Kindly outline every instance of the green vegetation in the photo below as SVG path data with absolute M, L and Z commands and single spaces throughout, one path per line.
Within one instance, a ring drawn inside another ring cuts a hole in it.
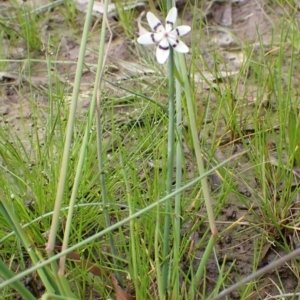
M 137 44 L 135 38 L 137 11 L 124 9 L 120 0 L 115 4 L 119 20 L 92 17 L 92 2 L 88 5 L 86 14 L 79 12 L 71 1 L 53 3 L 42 10 L 14 2 L 13 7 L 6 6 L 0 19 L 0 110 L 1 114 L 0 143 L 0 299 L 13 299 L 17 294 L 26 299 L 135 299 L 178 299 L 215 299 L 223 290 L 264 266 L 299 247 L 299 215 L 297 211 L 299 193 L 300 139 L 299 106 L 299 50 L 300 32 L 295 18 L 297 5 L 291 0 L 286 6 L 279 0 L 270 2 L 270 7 L 282 6 L 284 14 L 268 30 L 268 39 L 257 29 L 257 39 L 253 43 L 234 35 L 235 47 L 229 51 L 213 44 L 211 34 L 218 30 L 197 19 L 192 21 L 191 55 L 176 54 L 166 65 L 158 65 L 150 49 Z M 285 267 L 296 283 L 288 288 L 278 264 L 268 282 L 263 273 L 235 289 L 239 299 L 267 299 L 263 288 L 274 286 L 270 293 L 296 300 L 299 287 L 299 265 L 296 260 L 287 260 Z M 188 3 L 182 11 L 186 15 L 190 10 L 195 14 L 201 10 Z M 60 39 L 56 36 L 63 30 L 65 35 Z M 273 249 L 279 256 L 268 256 Z M 61 29 L 61 18 L 67 20 Z M 220 299 L 232 299 L 227 294 Z

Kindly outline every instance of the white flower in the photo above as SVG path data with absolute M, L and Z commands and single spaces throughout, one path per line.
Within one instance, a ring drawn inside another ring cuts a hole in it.
M 165 28 L 159 20 L 153 13 L 149 12 L 147 14 L 147 20 L 150 26 L 155 33 L 148 32 L 137 39 L 138 43 L 147 45 L 148 44 L 159 43 L 156 52 L 157 61 L 161 64 L 165 63 L 169 55 L 170 51 L 170 44 L 177 52 L 184 53 L 189 52 L 189 48 L 181 41 L 176 38 L 179 36 L 183 36 L 191 30 L 191 27 L 186 25 L 175 27 L 177 28 L 173 29 L 177 16 L 177 11 L 176 7 L 172 7 L 167 16 L 166 21 Z

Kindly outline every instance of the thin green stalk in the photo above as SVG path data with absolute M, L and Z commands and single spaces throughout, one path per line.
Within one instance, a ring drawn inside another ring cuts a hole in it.
M 181 145 L 182 137 L 182 127 L 181 92 L 181 87 L 180 83 L 177 79 L 175 83 L 176 87 L 176 125 L 177 133 L 176 156 L 176 189 L 180 189 L 182 182 L 182 143 Z M 175 196 L 175 206 L 174 229 L 174 252 L 173 265 L 178 266 L 180 262 L 180 245 L 181 239 L 180 241 L 181 227 L 181 195 L 180 193 Z M 172 293 L 172 299 L 178 299 L 180 295 L 179 276 L 179 268 L 174 267 L 173 272 L 173 283 L 174 285 Z
M 104 166 L 102 154 L 103 153 L 102 148 L 102 137 L 101 130 L 100 113 L 101 112 L 97 113 L 97 146 L 98 162 L 98 166 L 100 174 L 101 189 L 101 193 L 104 206 L 103 205 L 103 210 L 105 221 L 106 226 L 108 229 L 111 225 L 110 217 L 107 208 L 108 201 L 107 198 L 106 186 L 105 179 Z M 110 245 L 111 251 L 113 256 L 114 264 L 114 265 L 117 270 L 118 263 L 116 258 L 118 255 L 117 256 L 117 251 L 114 244 L 113 234 L 110 231 L 108 234 Z M 116 275 L 119 285 L 122 286 L 122 278 L 118 271 Z
M 48 127 L 50 130 L 51 132 L 53 129 L 53 124 L 52 126 L 53 118 L 53 98 L 52 81 L 53 83 L 52 77 L 51 64 L 51 60 L 50 56 L 46 54 L 47 69 L 48 77 L 48 87 L 49 85 L 48 93 L 49 109 L 48 123 Z M 47 54 L 47 51 L 46 52 Z
M 222 263 L 221 268 L 218 264 L 218 279 L 217 279 L 215 287 L 213 291 L 208 298 L 209 298 L 213 295 L 215 295 L 220 291 L 221 287 L 221 286 L 225 286 L 225 282 L 227 278 L 228 279 L 232 271 L 235 271 L 231 269 L 233 269 L 235 265 L 235 264 L 233 261 L 227 269 L 226 265 L 228 265 L 228 261 L 225 256 Z M 218 260 L 218 253 L 217 255 L 215 248 L 214 251 L 213 249 L 214 253 L 215 260 Z M 226 271 L 225 269 L 226 267 Z
M 166 193 L 169 194 L 172 190 L 173 172 L 174 166 L 174 150 L 175 128 L 175 110 L 174 97 L 175 93 L 174 78 L 174 67 L 173 48 L 170 49 L 168 77 L 169 75 L 169 116 L 168 133 L 167 166 Z M 163 237 L 163 253 L 162 276 L 162 289 L 164 295 L 167 291 L 167 284 L 169 276 L 169 254 L 170 245 L 171 217 L 171 200 L 167 200 L 165 204 L 164 228 Z
M 181 77 L 184 83 L 184 89 L 187 103 L 187 107 L 189 120 L 193 143 L 199 174 L 205 174 L 204 164 L 201 152 L 200 144 L 198 136 L 196 120 L 194 109 L 193 96 L 192 98 L 190 83 L 188 78 L 187 73 L 184 57 L 181 55 L 179 55 L 180 69 L 181 73 Z M 206 177 L 203 177 L 201 181 L 202 188 L 209 222 L 212 235 L 210 239 L 209 243 L 205 251 L 206 255 L 212 250 L 212 247 L 216 240 L 218 234 L 214 218 L 213 210 L 212 208 L 207 181 Z M 198 285 L 202 277 L 204 268 L 208 258 L 208 255 L 205 260 L 202 260 L 200 264 L 196 275 L 193 281 L 193 284 L 191 288 Z
M 194 106 L 189 79 L 187 75 L 187 72 L 184 57 L 181 55 L 179 55 L 180 69 L 181 73 L 181 77 L 184 83 L 184 90 L 186 98 L 187 103 L 188 115 L 193 142 L 194 149 L 198 168 L 198 171 L 200 175 L 205 173 L 205 170 L 201 150 L 197 129 L 196 118 L 194 110 Z M 216 226 L 212 207 L 210 198 L 208 185 L 207 183 L 207 179 L 204 177 L 201 181 L 205 203 L 207 211 L 210 228 L 213 235 L 217 237 L 218 233 Z
M 133 275 L 133 280 L 134 286 L 138 287 L 139 281 L 139 274 L 137 262 L 137 253 L 135 245 L 136 236 L 135 235 L 135 219 L 131 220 L 129 224 L 130 230 L 130 237 L 131 241 L 130 242 L 131 253 L 132 259 L 131 257 L 131 262 L 133 265 L 134 274 Z M 123 179 L 125 184 L 126 189 L 127 199 L 129 210 L 129 215 L 131 215 L 134 213 L 133 200 L 131 195 L 131 191 L 127 175 L 125 171 L 125 166 L 123 160 L 122 154 L 120 154 L 120 163 L 123 175 Z
M 168 114 L 169 118 L 168 131 L 168 147 L 167 168 L 166 190 L 167 194 L 171 193 L 172 189 L 173 174 L 174 160 L 174 150 L 175 128 L 175 108 L 174 97 L 175 93 L 174 80 L 175 80 L 174 73 L 174 59 L 173 50 L 170 46 L 169 65 L 168 73 L 169 81 L 169 107 Z M 166 297 L 167 291 L 168 282 L 169 274 L 169 254 L 170 244 L 171 220 L 171 200 L 167 200 L 165 206 L 164 226 L 163 239 L 163 253 L 162 260 L 163 258 L 162 271 L 162 282 L 161 286 L 164 297 Z M 174 0 L 166 0 L 167 8 L 168 12 L 174 5 Z
M 48 242 L 46 247 L 46 251 L 51 255 L 53 252 L 54 247 L 59 224 L 61 207 L 66 184 L 69 163 L 70 157 L 70 152 L 72 140 L 74 124 L 75 120 L 77 103 L 80 87 L 81 80 L 86 47 L 90 26 L 90 22 L 92 14 L 93 5 L 94 1 L 89 1 L 83 32 L 81 44 L 76 71 L 73 90 L 69 116 L 67 127 L 67 131 L 65 141 L 62 161 L 57 191 L 54 210 L 54 213 L 51 226 Z
M 167 3 L 166 4 L 168 13 L 171 9 L 171 8 L 175 6 L 175 1 L 173 0 L 166 0 Z
M 159 205 L 157 205 L 156 212 L 156 216 L 155 233 L 155 237 L 154 246 L 156 271 L 157 278 L 161 278 L 161 274 L 160 255 L 160 241 L 161 237 L 160 224 L 160 209 Z M 162 282 L 161 280 L 157 280 L 158 290 L 159 295 L 159 299 L 164 299 L 164 293 L 162 287 Z
M 217 238 L 217 236 L 213 235 L 212 235 L 209 240 L 208 244 L 206 246 L 205 250 L 201 259 L 201 261 L 196 273 L 196 274 L 193 278 L 193 280 L 191 286 L 189 290 L 189 299 L 196 299 L 195 291 L 199 290 L 198 289 L 199 284 L 203 276 L 205 269 L 205 267 L 211 254 Z
M 57 285 L 60 293 L 59 294 L 65 297 L 74 297 L 76 296 L 72 293 L 69 282 L 65 276 L 59 276 L 58 271 L 57 263 L 56 262 L 52 262 L 51 265 L 52 277 L 53 275 L 54 281 Z
M 81 179 L 82 170 L 84 165 L 87 147 L 90 135 L 90 130 L 94 115 L 95 111 L 97 97 L 99 88 L 96 84 L 93 93 L 92 100 L 90 105 L 89 116 L 85 131 L 79 159 L 76 171 L 73 188 L 70 200 L 68 214 L 65 231 L 63 244 L 62 247 L 62 251 L 68 247 L 68 242 L 72 224 L 72 218 L 77 197 L 77 194 Z M 105 59 L 103 59 L 105 56 L 105 50 L 104 52 L 105 44 L 106 28 L 107 22 L 106 18 L 103 18 L 102 23 L 101 39 L 100 40 L 98 60 L 98 65 L 95 82 L 99 82 L 100 83 L 103 72 L 104 65 Z M 103 208 L 107 226 L 110 226 L 109 218 L 106 207 L 107 201 L 104 179 L 102 178 L 103 174 L 102 170 L 103 168 L 101 143 L 98 142 L 98 147 L 99 167 L 101 176 L 102 192 L 103 204 L 104 204 Z M 63 274 L 66 257 L 62 257 L 60 261 L 59 274 Z M 110 237 L 111 246 L 112 252 L 114 257 L 116 257 L 116 252 L 113 244 L 112 237 Z M 101 132 L 100 124 L 98 124 L 98 117 L 97 119 L 97 126 L 98 128 L 97 133 Z M 108 6 L 108 1 L 105 1 L 105 10 Z M 99 137 L 97 140 L 99 141 Z
M 105 10 L 103 19 L 102 23 L 101 40 L 101 53 L 102 57 L 101 64 L 101 69 L 98 65 L 98 71 L 100 68 L 100 75 L 98 79 L 97 94 L 96 110 L 97 132 L 97 146 L 98 164 L 99 174 L 100 172 L 101 191 L 103 203 L 104 204 L 103 211 L 105 219 L 106 226 L 110 228 L 111 224 L 109 213 L 107 209 L 108 200 L 107 199 L 106 185 L 105 178 L 103 157 L 102 142 L 103 138 L 102 138 L 101 115 L 100 109 L 101 99 L 101 89 L 104 71 L 104 64 L 106 60 L 110 45 L 112 40 L 113 34 L 109 26 L 109 21 L 108 23 L 107 16 L 108 0 L 105 0 Z M 113 235 L 110 231 L 108 235 L 115 268 L 118 269 L 118 262 L 116 258 L 118 257 L 114 242 Z M 106 30 L 106 26 L 110 33 L 106 53 L 104 53 L 105 43 Z M 116 277 L 118 282 L 122 287 L 122 278 L 119 272 L 117 272 Z
M 235 159 L 240 156 L 244 155 L 248 151 L 245 151 L 234 155 L 230 158 L 225 160 L 214 167 L 210 169 L 205 173 L 186 184 L 179 189 L 174 191 L 168 195 L 151 204 L 144 208 L 114 224 L 109 227 L 82 241 L 76 244 L 57 254 L 52 256 L 36 265 L 16 275 L 12 278 L 4 282 L 0 283 L 0 290 L 5 287 L 20 279 L 29 274 L 43 267 L 72 252 L 81 247 L 83 247 L 97 239 L 120 227 L 134 219 L 139 217 L 170 199 L 174 197 L 178 194 L 193 186 L 204 178 L 215 172 L 219 168 L 226 164 L 233 159 Z

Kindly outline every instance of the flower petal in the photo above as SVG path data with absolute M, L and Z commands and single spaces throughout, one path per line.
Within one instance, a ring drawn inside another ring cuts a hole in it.
M 160 42 L 158 46 L 156 51 L 156 55 L 158 63 L 162 64 L 165 63 L 169 55 L 170 51 L 170 47 L 169 42 L 167 38 L 163 38 Z
M 169 36 L 182 36 L 188 33 L 191 29 L 191 27 L 186 25 L 182 25 L 177 27 L 169 33 Z
M 141 36 L 137 39 L 137 42 L 140 44 L 148 45 L 156 43 L 161 41 L 164 35 L 164 33 L 151 33 L 149 32 Z
M 166 32 L 170 32 L 172 29 L 176 21 L 177 17 L 177 9 L 176 7 L 172 7 L 169 12 L 166 19 L 166 23 L 165 27 Z
M 189 48 L 187 47 L 185 43 L 177 39 L 174 39 L 170 37 L 169 36 L 168 41 L 175 51 L 176 50 L 178 52 L 183 53 L 187 53 L 189 52 Z
M 158 18 L 151 12 L 148 12 L 147 15 L 147 20 L 149 24 L 149 25 L 152 29 L 153 31 L 158 32 L 165 32 L 165 30 L 162 24 Z

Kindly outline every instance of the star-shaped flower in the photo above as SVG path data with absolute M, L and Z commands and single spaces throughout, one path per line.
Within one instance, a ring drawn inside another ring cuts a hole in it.
M 161 64 L 165 63 L 169 55 L 170 51 L 170 44 L 177 52 L 184 53 L 189 52 L 189 48 L 181 41 L 176 37 L 183 36 L 191 30 L 191 27 L 186 25 L 175 27 L 177 28 L 173 29 L 177 16 L 177 7 L 172 7 L 167 16 L 166 21 L 165 28 L 159 20 L 153 13 L 149 12 L 147 14 L 147 20 L 154 33 L 149 32 L 143 35 L 137 39 L 138 43 L 147 45 L 148 44 L 159 43 L 156 52 L 157 61 Z

